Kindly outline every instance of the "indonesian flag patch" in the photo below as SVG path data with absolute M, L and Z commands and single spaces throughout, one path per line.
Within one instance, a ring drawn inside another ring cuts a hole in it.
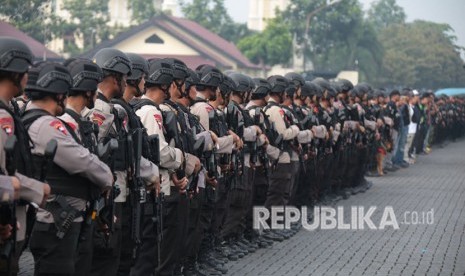
M 51 122 L 50 125 L 52 127 L 59 131 L 65 135 L 68 135 L 65 127 L 62 123 L 62 122 L 58 120 L 55 120 Z
M 5 133 L 9 136 L 13 135 L 14 131 L 13 126 L 13 118 L 9 117 L 5 117 L 7 118 L 0 118 L 0 124 L 1 128 L 5 131 Z
M 154 117 L 159 127 L 159 129 L 162 129 L 162 116 L 159 114 L 154 114 Z
M 213 109 L 211 106 L 207 105 L 206 104 L 205 108 L 207 112 L 208 113 L 212 111 Z
M 94 112 L 93 115 L 93 122 L 98 124 L 98 126 L 101 126 L 105 120 L 106 119 L 105 116 L 99 113 Z

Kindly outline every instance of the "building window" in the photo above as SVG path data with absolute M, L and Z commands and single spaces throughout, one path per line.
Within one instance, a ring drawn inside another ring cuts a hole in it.
M 164 42 L 160 37 L 155 34 L 151 35 L 153 36 L 148 37 L 145 41 L 145 43 L 146 43 L 163 44 Z

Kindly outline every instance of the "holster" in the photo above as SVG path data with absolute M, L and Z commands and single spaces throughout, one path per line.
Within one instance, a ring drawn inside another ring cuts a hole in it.
M 69 205 L 69 204 L 63 196 L 57 195 L 53 201 L 47 202 L 45 209 L 52 214 L 57 231 L 56 235 L 58 239 L 63 239 L 63 238 L 71 227 L 73 222 L 75 218 L 81 216 L 80 211 L 76 209 Z

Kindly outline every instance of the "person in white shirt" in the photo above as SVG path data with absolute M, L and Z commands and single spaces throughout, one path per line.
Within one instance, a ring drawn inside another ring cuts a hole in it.
M 413 160 L 415 159 L 410 157 L 410 149 L 412 145 L 417 129 L 418 123 L 414 115 L 415 106 L 417 103 L 419 98 L 419 94 L 417 90 L 413 90 L 409 102 L 409 107 L 408 105 L 409 110 L 410 122 L 408 129 L 408 134 L 404 152 L 404 160 L 410 164 L 414 164 L 415 160 Z

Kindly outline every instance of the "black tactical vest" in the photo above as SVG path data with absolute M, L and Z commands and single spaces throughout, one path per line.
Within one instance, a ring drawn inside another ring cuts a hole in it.
M 59 195 L 70 196 L 79 198 L 90 201 L 98 198 L 100 194 L 100 190 L 88 179 L 77 174 L 70 174 L 65 170 L 55 163 L 53 162 L 47 173 L 46 178 L 47 183 L 51 186 L 52 194 Z M 53 116 L 46 111 L 39 109 L 32 109 L 24 112 L 22 117 L 22 121 L 26 130 L 38 119 L 43 116 Z M 32 162 L 34 169 L 34 178 L 39 180 L 44 161 L 44 155 L 34 154 L 32 156 Z M 71 127 L 64 121 L 60 120 L 70 133 L 77 143 L 81 144 Z
M 16 158 L 16 163 L 17 171 L 25 176 L 32 177 L 34 173 L 34 168 L 31 164 L 32 162 L 31 147 L 30 138 L 19 117 L 14 114 L 12 110 L 0 100 L 0 108 L 8 112 L 13 119 L 14 125 L 14 134 L 17 138 L 17 142 L 15 146 L 14 155 Z

